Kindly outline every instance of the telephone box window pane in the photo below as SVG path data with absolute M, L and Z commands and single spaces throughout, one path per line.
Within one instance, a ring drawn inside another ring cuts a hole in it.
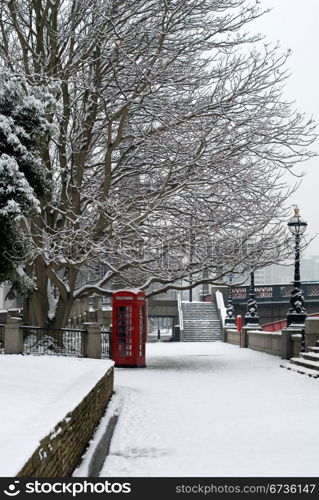
M 118 351 L 120 356 L 128 356 L 131 354 L 132 334 L 132 306 L 118 306 L 118 329 L 117 333 L 118 341 Z

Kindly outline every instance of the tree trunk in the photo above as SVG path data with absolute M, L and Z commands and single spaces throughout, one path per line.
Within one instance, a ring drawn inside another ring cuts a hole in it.
M 24 323 L 29 325 L 42 327 L 46 327 L 48 322 L 49 303 L 47 290 L 48 286 L 48 279 L 44 271 L 44 267 L 38 263 L 34 267 L 36 279 L 37 290 L 32 293 L 29 297 L 25 299 L 24 306 L 24 314 L 23 312 Z
M 64 328 L 67 324 L 70 314 L 73 303 L 73 301 L 72 296 L 68 296 L 67 300 L 63 300 L 61 296 L 60 297 L 57 304 L 56 313 L 52 327 L 55 328 Z

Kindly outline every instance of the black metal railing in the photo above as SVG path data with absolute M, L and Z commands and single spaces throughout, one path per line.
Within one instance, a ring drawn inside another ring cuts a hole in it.
M 255 297 L 260 301 L 286 302 L 290 298 L 293 288 L 293 284 L 278 284 L 274 285 L 255 285 Z M 234 286 L 232 289 L 232 299 L 234 303 L 246 302 L 249 297 L 249 286 L 241 286 Z M 313 300 L 319 299 L 319 283 L 302 283 L 301 287 L 304 293 L 305 299 L 310 298 Z
M 101 333 L 101 357 L 104 358 L 111 359 L 111 333 L 110 331 L 104 330 L 102 328 Z
M 66 328 L 60 329 L 45 328 L 30 326 L 22 326 L 24 342 L 24 354 L 43 355 L 55 355 L 81 357 L 84 357 L 84 337 L 87 331 L 79 329 L 70 329 Z

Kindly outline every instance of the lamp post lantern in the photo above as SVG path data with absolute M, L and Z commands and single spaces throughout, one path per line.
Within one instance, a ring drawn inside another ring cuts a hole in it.
M 289 230 L 295 237 L 295 251 L 294 274 L 294 287 L 291 293 L 290 302 L 290 307 L 287 314 L 287 326 L 294 325 L 304 326 L 307 315 L 303 293 L 301 289 L 300 272 L 300 244 L 301 236 L 305 231 L 307 226 L 307 222 L 301 218 L 299 208 L 295 206 L 294 212 L 294 216 L 289 220 L 288 225 Z
M 250 284 L 249 297 L 247 303 L 247 311 L 245 315 L 245 319 L 244 320 L 245 326 L 250 325 L 255 325 L 259 327 L 259 316 L 257 310 L 257 304 L 255 298 L 255 292 L 254 275 L 254 271 L 251 271 L 250 276 L 251 281 Z

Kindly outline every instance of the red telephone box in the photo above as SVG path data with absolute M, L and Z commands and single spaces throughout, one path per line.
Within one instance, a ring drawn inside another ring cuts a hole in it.
M 144 292 L 134 292 L 127 290 L 113 292 L 112 319 L 112 358 L 115 362 L 115 366 L 120 367 L 145 367 L 145 357 L 146 327 L 147 323 L 146 318 L 146 301 Z

